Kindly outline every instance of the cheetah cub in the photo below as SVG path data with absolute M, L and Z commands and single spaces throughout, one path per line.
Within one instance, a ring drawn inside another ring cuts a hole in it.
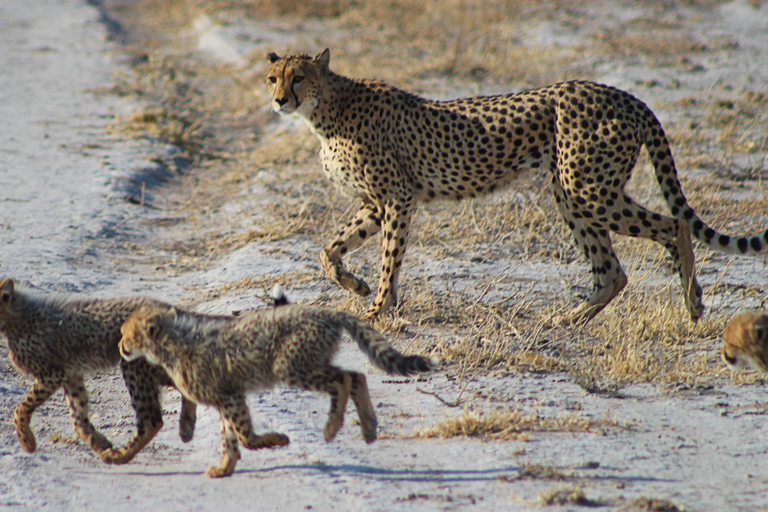
M 150 441 L 163 425 L 159 391 L 159 385 L 172 386 L 172 382 L 163 369 L 143 361 L 129 362 L 121 361 L 118 345 L 120 338 L 120 327 L 134 310 L 141 306 L 150 305 L 162 306 L 162 302 L 144 298 L 69 300 L 53 297 L 41 297 L 15 285 L 13 279 L 0 279 L 0 332 L 7 337 L 11 362 L 21 372 L 35 378 L 34 384 L 14 412 L 14 426 L 22 448 L 30 454 L 36 450 L 36 440 L 30 424 L 33 413 L 62 386 L 69 407 L 75 432 L 104 460 L 111 463 L 127 463 Z M 89 417 L 88 395 L 84 383 L 84 374 L 112 368 L 120 363 L 124 380 L 128 388 L 137 419 L 137 429 L 124 448 L 112 449 L 112 443 L 91 424 Z M 197 405 L 183 398 L 180 422 L 180 436 L 185 443 L 193 437 Z
M 721 351 L 722 358 L 731 369 L 736 370 L 751 367 L 759 371 L 768 372 L 768 314 L 761 312 L 748 312 L 736 316 L 729 324 L 723 332 L 723 343 Z
M 216 407 L 220 415 L 222 457 L 219 465 L 209 467 L 205 473 L 212 478 L 232 475 L 239 456 L 238 442 L 250 450 L 288 445 L 288 437 L 279 433 L 258 435 L 253 432 L 245 392 L 267 389 L 279 382 L 309 390 L 326 392 L 331 396 L 330 411 L 323 437 L 328 442 L 334 439 L 341 427 L 347 402 L 350 395 L 356 407 L 364 440 L 370 444 L 376 439 L 377 421 L 370 399 L 365 376 L 360 373 L 342 370 L 330 364 L 343 333 L 347 332 L 374 364 L 391 374 L 406 375 L 429 371 L 436 362 L 420 356 L 406 356 L 393 349 L 378 331 L 353 315 L 345 312 L 298 305 L 284 305 L 270 310 L 252 311 L 233 319 L 194 317 L 181 310 L 163 307 L 143 307 L 134 312 L 123 325 L 120 352 L 125 359 L 131 361 L 143 356 L 166 370 L 182 393 L 190 400 Z
M 768 247 L 768 230 L 757 236 L 736 238 L 720 234 L 705 224 L 688 204 L 681 187 L 667 137 L 658 119 L 644 103 L 624 91 L 592 82 L 570 81 L 519 93 L 441 101 L 428 100 L 378 81 L 351 79 L 329 70 L 330 53 L 327 49 L 317 56 L 268 54 L 269 66 L 266 76 L 273 110 L 281 115 L 299 115 L 319 139 L 323 171 L 337 187 L 363 204 L 355 215 L 322 250 L 319 260 L 330 277 L 344 288 L 365 297 L 371 292 L 368 284 L 345 269 L 341 258 L 382 230 L 382 261 L 377 295 L 366 316 L 377 316 L 396 304 L 398 278 L 406 248 L 412 217 L 418 203 L 441 199 L 459 200 L 481 196 L 503 189 L 528 171 L 549 173 L 558 209 L 591 267 L 593 290 L 590 296 L 562 319 L 564 323 L 587 322 L 606 306 L 628 283 L 612 246 L 610 233 L 652 239 L 668 249 L 679 275 L 689 316 L 695 321 L 703 314 L 701 289 L 696 280 L 691 235 L 714 250 L 736 253 L 758 252 Z M 653 212 L 636 203 L 624 190 L 643 145 L 647 150 L 671 216 Z

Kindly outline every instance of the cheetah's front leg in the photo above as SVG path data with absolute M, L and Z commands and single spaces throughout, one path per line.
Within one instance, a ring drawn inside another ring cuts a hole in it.
M 406 248 L 406 243 L 412 215 L 412 196 L 404 200 L 389 198 L 385 204 L 385 211 L 382 223 L 382 268 L 380 276 L 378 292 L 375 301 L 364 317 L 370 319 L 386 311 L 397 304 L 397 286 L 400 269 Z
M 238 439 L 246 449 L 255 450 L 274 447 L 285 446 L 289 444 L 289 438 L 284 434 L 272 432 L 259 436 L 253 432 L 249 411 L 246 404 L 245 395 L 235 393 L 225 397 L 217 406 L 219 410 L 222 439 L 221 444 L 221 452 L 222 456 L 219 465 L 207 468 L 206 475 L 213 478 L 224 477 L 232 474 L 240 457 L 238 445 Z
M 112 443 L 94 427 L 89 418 L 89 400 L 83 377 L 79 375 L 75 375 L 67 378 L 64 384 L 65 397 L 69 407 L 72 420 L 73 427 L 78 436 L 86 442 L 95 453 L 100 454 L 104 451 L 112 448 Z
M 101 460 L 109 464 L 125 464 L 131 461 L 154 437 L 161 429 L 163 425 L 162 412 L 157 374 L 157 369 L 143 359 L 129 362 L 120 362 L 124 380 L 128 389 L 132 405 L 136 415 L 136 429 L 129 440 L 123 447 L 104 450 L 100 455 Z
M 63 382 L 63 373 L 40 378 L 37 378 L 30 390 L 19 405 L 16 407 L 14 415 L 14 424 L 18 439 L 23 449 L 28 453 L 33 453 L 36 449 L 36 440 L 33 432 L 30 427 L 31 418 L 35 410 L 45 402 L 56 392 Z
M 339 233 L 322 251 L 320 257 L 322 266 L 331 278 L 344 288 L 362 296 L 367 296 L 370 292 L 369 285 L 345 269 L 342 262 L 342 257 L 362 244 L 365 240 L 378 232 L 381 228 L 381 215 L 379 207 L 372 202 L 364 201 L 362 208 L 357 212 L 353 219 L 342 228 Z

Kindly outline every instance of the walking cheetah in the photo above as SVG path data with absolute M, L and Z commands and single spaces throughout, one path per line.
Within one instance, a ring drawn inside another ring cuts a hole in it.
M 593 281 L 592 295 L 562 319 L 564 323 L 589 321 L 625 287 L 627 279 L 612 248 L 610 233 L 649 238 L 664 246 L 671 255 L 681 279 L 688 313 L 695 322 L 703 313 L 700 288 L 695 277 L 690 234 L 714 250 L 737 253 L 758 252 L 768 247 L 768 230 L 757 236 L 734 238 L 718 233 L 702 222 L 687 203 L 679 182 L 668 141 L 657 118 L 644 103 L 627 93 L 608 86 L 582 81 L 571 81 L 516 94 L 437 101 L 424 99 L 381 82 L 346 78 L 329 70 L 330 53 L 327 49 L 317 56 L 267 54 L 270 64 L 266 76 L 273 110 L 282 115 L 297 114 L 320 139 L 323 170 L 333 183 L 349 195 L 362 200 L 362 208 L 321 251 L 321 264 L 332 279 L 347 289 L 365 297 L 371 288 L 343 267 L 342 257 L 382 230 L 382 267 L 377 295 L 366 316 L 374 317 L 396 304 L 398 279 L 415 204 L 441 198 L 458 200 L 487 194 L 507 186 L 526 170 L 549 170 L 557 207 L 590 264 Z M 672 217 L 654 213 L 637 204 L 623 191 L 643 144 L 649 154 Z
M 0 332 L 7 337 L 11 361 L 18 370 L 35 378 L 33 386 L 14 412 L 14 426 L 22 448 L 30 454 L 36 450 L 36 440 L 30 424 L 33 413 L 62 386 L 70 410 L 74 431 L 104 460 L 111 463 L 127 463 L 150 441 L 163 425 L 158 385 L 173 386 L 172 382 L 162 368 L 140 361 L 129 363 L 121 360 L 118 348 L 121 326 L 133 311 L 143 305 L 163 306 L 162 302 L 144 298 L 128 298 L 104 300 L 93 299 L 73 301 L 35 295 L 14 284 L 13 279 L 0 279 Z M 89 417 L 88 395 L 84 383 L 84 374 L 115 367 L 119 362 L 137 419 L 137 429 L 123 449 L 112 450 L 112 443 L 91 424 Z M 196 404 L 183 398 L 180 419 L 180 437 L 186 443 L 193 437 L 196 415 Z
M 212 478 L 231 475 L 239 458 L 238 440 L 245 448 L 253 450 L 289 444 L 288 437 L 277 432 L 259 436 L 254 433 L 245 399 L 245 392 L 267 389 L 279 382 L 309 390 L 326 392 L 331 395 L 329 418 L 323 431 L 327 443 L 333 440 L 342 426 L 345 408 L 350 395 L 356 407 L 364 440 L 370 444 L 376 439 L 377 421 L 370 399 L 365 376 L 360 373 L 342 370 L 331 364 L 343 332 L 347 332 L 374 364 L 392 374 L 407 375 L 430 370 L 435 362 L 420 356 L 404 356 L 394 349 L 373 327 L 346 312 L 296 305 L 284 305 L 270 310 L 252 311 L 231 319 L 191 316 L 176 308 L 143 307 L 134 312 L 122 327 L 121 354 L 127 360 L 134 360 L 142 356 L 163 367 L 187 399 L 217 407 L 220 417 L 222 458 L 219 465 L 209 467 L 205 473 Z
M 763 372 L 768 372 L 768 313 L 755 311 L 741 314 L 733 319 L 723 332 L 723 343 L 721 353 L 723 360 L 734 370 L 750 367 Z

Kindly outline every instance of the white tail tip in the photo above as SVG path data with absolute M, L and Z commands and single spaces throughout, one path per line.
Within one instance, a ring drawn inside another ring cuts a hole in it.
M 285 295 L 284 290 L 280 284 L 276 283 L 273 288 L 271 292 L 271 294 L 272 298 L 276 301 L 284 300 L 285 299 Z

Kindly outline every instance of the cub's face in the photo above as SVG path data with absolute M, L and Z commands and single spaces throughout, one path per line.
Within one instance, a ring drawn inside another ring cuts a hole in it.
M 3 329 L 7 318 L 12 314 L 11 310 L 13 301 L 14 291 L 14 283 L 12 279 L 8 278 L 0 279 L 0 329 Z
M 266 83 L 271 95 L 271 108 L 280 115 L 298 114 L 307 119 L 317 106 L 328 75 L 328 65 L 331 52 L 327 49 L 314 59 L 305 55 L 291 55 L 282 58 L 273 53 L 268 54 L 269 67 L 266 76 Z
M 736 370 L 750 367 L 762 371 L 768 372 L 768 315 L 760 312 L 751 312 L 739 315 L 732 320 L 723 332 L 723 344 L 721 350 L 722 359 L 731 369 Z
M 162 323 L 162 314 L 166 312 L 161 308 L 149 306 L 143 306 L 131 314 L 121 327 L 122 337 L 118 345 L 121 356 L 127 361 L 132 361 L 141 357 L 147 358 L 150 362 L 155 363 L 152 348 L 161 331 Z

